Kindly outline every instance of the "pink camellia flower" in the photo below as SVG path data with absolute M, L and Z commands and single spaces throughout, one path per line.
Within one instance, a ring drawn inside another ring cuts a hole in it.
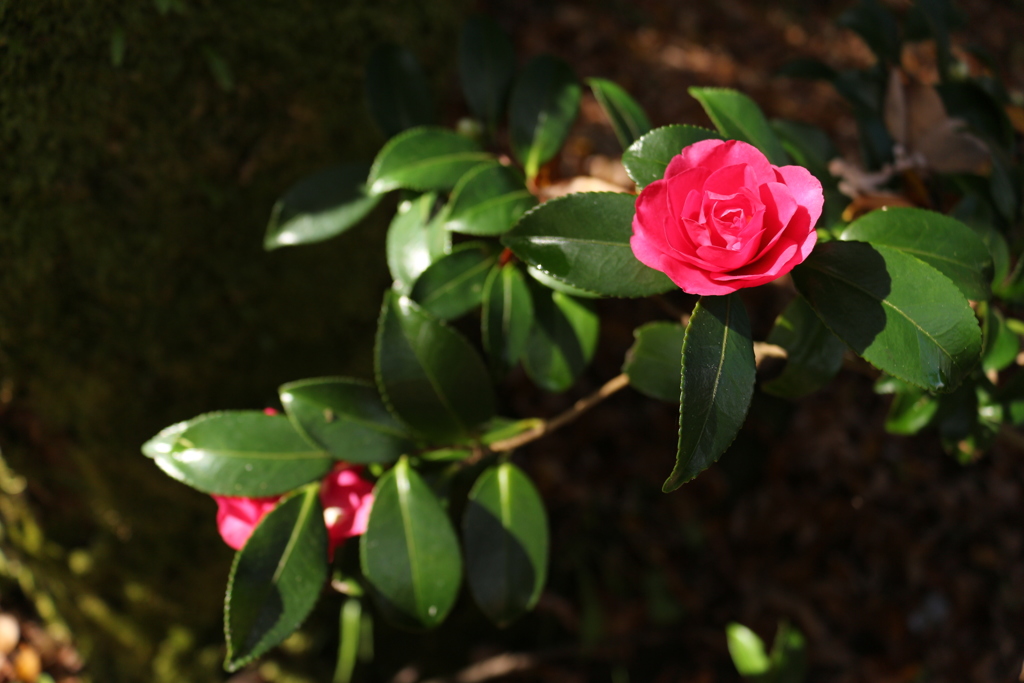
M 345 539 L 362 534 L 366 531 L 370 511 L 373 501 L 373 484 L 363 479 L 358 472 L 363 468 L 341 467 L 335 469 L 322 481 L 320 495 L 329 537 L 329 553 L 332 557 L 334 549 L 342 544 Z
M 333 557 L 334 551 L 347 539 L 365 532 L 373 497 L 373 484 L 360 477 L 361 468 L 339 464 L 321 482 L 320 496 L 329 543 L 329 557 Z M 222 538 L 231 547 L 240 551 L 262 518 L 275 507 L 281 497 L 253 498 L 212 495 L 218 505 L 217 524 Z
M 261 519 L 276 506 L 280 496 L 264 498 L 253 498 L 212 495 L 218 506 L 217 521 L 218 529 L 224 541 L 231 547 L 237 550 L 242 548 Z
M 685 292 L 701 295 L 722 295 L 769 282 L 791 271 L 810 254 L 816 242 L 815 225 L 821 214 L 824 200 L 821 183 L 802 166 L 773 166 L 758 149 L 742 141 L 702 140 L 683 149 L 668 165 L 664 178 L 647 185 L 638 196 L 630 245 L 637 259 L 650 267 L 663 272 Z

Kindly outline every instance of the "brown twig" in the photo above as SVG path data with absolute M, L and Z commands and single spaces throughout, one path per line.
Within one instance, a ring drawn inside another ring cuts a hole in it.
M 494 453 L 509 451 L 531 442 L 572 421 L 591 408 L 629 384 L 628 376 L 623 373 L 606 382 L 603 386 L 593 393 L 577 401 L 571 408 L 551 419 L 546 421 L 532 429 L 512 437 L 495 442 L 489 445 L 489 450 Z

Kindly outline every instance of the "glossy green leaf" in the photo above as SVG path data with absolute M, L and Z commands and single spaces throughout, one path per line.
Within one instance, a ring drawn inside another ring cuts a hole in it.
M 628 174 L 640 189 L 653 182 L 663 178 L 669 162 L 686 147 L 696 142 L 708 139 L 721 139 L 718 134 L 708 129 L 687 125 L 670 125 L 655 129 L 639 138 L 624 152 L 622 160 Z
M 502 241 L 523 261 L 572 286 L 610 296 L 640 297 L 667 291 L 675 286 L 666 275 L 643 264 L 634 256 L 630 243 L 636 197 L 628 194 L 597 192 L 588 192 L 568 195 L 548 201 L 527 213 L 514 228 L 502 237 Z
M 681 373 L 680 358 L 686 329 L 682 324 L 667 322 L 651 322 L 634 330 L 635 342 L 627 352 L 622 370 L 629 378 L 630 384 L 639 391 L 651 397 L 672 403 L 678 403 L 680 399 Z
M 504 110 L 509 88 L 515 72 L 515 54 L 511 41 L 492 19 L 478 14 L 468 19 L 462 31 L 460 41 L 459 68 L 463 92 L 471 112 L 492 131 L 496 129 Z
M 1003 316 L 1000 311 L 991 306 L 987 306 L 983 322 L 983 331 L 984 345 L 982 357 L 982 369 L 986 372 L 1003 370 L 1013 364 L 1020 350 L 1020 338 L 1007 325 Z
M 745 141 L 761 150 L 772 164 L 780 166 L 789 164 L 789 157 L 758 105 L 746 95 L 732 89 L 691 87 L 688 91 L 703 107 L 705 111 L 723 137 Z
M 522 175 L 517 169 L 496 162 L 491 164 L 482 164 L 466 173 L 455 187 L 447 206 L 445 227 L 449 230 L 466 234 L 486 236 L 502 234 L 511 228 L 526 211 L 537 204 L 537 199 L 527 190 Z
M 819 244 L 806 261 L 793 270 L 792 275 L 798 289 L 829 329 L 866 360 L 891 375 L 933 391 L 953 391 L 977 363 L 981 349 L 981 331 L 974 314 L 963 295 L 950 280 L 929 265 L 901 251 L 880 245 L 838 241 Z
M 433 102 L 428 82 L 416 57 L 406 49 L 395 45 L 384 45 L 377 48 L 371 55 L 366 68 L 366 93 L 371 114 L 374 120 L 387 137 L 391 137 L 409 128 L 434 123 L 435 119 Z
M 585 81 L 590 87 L 595 97 L 609 119 L 621 145 L 624 151 L 643 135 L 650 131 L 651 125 L 646 113 L 636 100 L 625 90 L 614 82 L 600 78 L 590 78 Z
M 530 61 L 516 79 L 510 98 L 509 111 L 509 133 L 512 149 L 517 159 L 522 163 L 529 178 L 535 177 L 541 166 L 555 156 L 564 143 L 578 113 L 582 89 L 572 69 L 563 61 L 549 55 L 540 55 Z
M 360 556 L 362 573 L 372 588 L 372 594 L 380 610 L 389 620 L 406 627 L 432 628 L 441 623 L 454 605 L 462 578 L 462 563 L 457 538 L 446 513 L 435 495 L 404 457 L 378 480 L 366 531 L 360 539 Z
M 407 431 L 388 411 L 374 386 L 369 383 L 349 378 L 325 377 L 290 382 L 279 388 L 280 399 L 295 428 L 313 444 L 329 452 L 334 458 L 352 463 L 390 463 L 413 448 Z
M 752 630 L 741 624 L 733 622 L 726 626 L 727 645 L 730 655 L 737 670 L 741 676 L 757 676 L 767 673 L 771 667 L 771 662 L 765 649 L 763 641 Z
M 550 289 L 579 298 L 588 299 L 593 299 L 602 298 L 601 294 L 575 287 L 556 279 L 537 267 L 531 266 L 527 266 L 526 270 L 532 280 Z
M 535 487 L 524 472 L 508 461 L 483 471 L 469 493 L 462 526 L 467 579 L 474 600 L 484 614 L 499 626 L 505 626 L 534 607 L 545 584 L 548 559 L 548 525 L 543 502 Z
M 328 539 L 319 494 L 319 484 L 313 484 L 283 499 L 261 520 L 244 546 L 236 555 L 230 573 L 225 604 L 225 633 L 227 645 L 226 670 L 235 671 L 277 645 L 301 625 L 316 603 L 328 574 Z
M 458 245 L 453 251 L 429 266 L 417 279 L 410 295 L 428 313 L 445 320 L 457 318 L 480 305 L 485 281 L 491 268 L 497 261 L 498 253 L 493 243 L 471 242 Z
M 673 470 L 662 489 L 667 492 L 673 490 L 695 477 L 719 458 L 734 440 L 745 419 L 753 393 L 756 369 L 748 317 L 742 301 L 736 293 L 725 296 L 702 297 L 695 308 L 688 324 L 682 349 L 682 370 L 679 441 L 677 460 Z
M 432 264 L 449 252 L 451 248 L 451 235 L 444 229 L 440 216 L 432 216 L 437 197 L 434 193 L 427 193 L 414 199 L 401 202 L 388 230 L 386 241 L 386 254 L 388 266 L 397 291 L 408 295 L 419 276 Z
M 822 388 L 832 380 L 841 368 L 846 345 L 828 330 L 803 298 L 797 297 L 777 319 L 767 341 L 787 350 L 786 365 L 779 376 L 763 384 L 762 389 L 768 393 L 788 398 L 799 398 Z
M 285 246 L 323 241 L 339 234 L 358 224 L 379 202 L 381 197 L 367 194 L 365 190 L 365 181 L 369 166 L 365 164 L 351 163 L 329 168 L 305 178 L 288 190 L 284 196 L 274 205 L 264 240 L 264 249 L 271 250 Z
M 467 171 L 481 162 L 493 160 L 492 156 L 481 150 L 477 142 L 445 128 L 430 126 L 420 126 L 406 131 L 390 139 L 376 156 L 366 183 L 370 193 L 379 194 L 401 188 L 419 191 L 436 190 L 450 190 Z
M 534 310 L 530 291 L 520 270 L 513 263 L 491 269 L 484 287 L 483 302 L 483 313 L 481 321 L 483 345 L 489 357 L 492 370 L 499 373 L 515 365 L 524 353 L 534 319 Z
M 875 392 L 881 394 L 894 394 L 885 422 L 885 428 L 889 433 L 901 435 L 913 435 L 932 423 L 939 408 L 939 402 L 931 395 L 921 388 L 890 376 L 884 376 L 876 383 Z
M 547 391 L 562 392 L 570 388 L 592 359 L 596 347 L 599 328 L 599 320 L 590 303 L 534 284 L 530 289 L 534 308 L 534 323 L 530 331 L 522 360 L 527 373 L 536 384 Z
M 223 411 L 204 414 L 188 421 L 171 426 L 143 445 L 142 450 L 169 476 L 203 492 L 231 496 L 265 497 L 284 493 L 323 476 L 330 470 L 333 460 L 327 452 L 312 446 L 298 433 L 286 417 L 281 415 L 269 416 L 260 411 Z
M 982 239 L 970 228 L 957 220 L 935 212 L 909 207 L 892 207 L 869 212 L 852 223 L 839 238 L 846 241 L 858 241 L 890 247 L 915 257 L 931 266 L 953 281 L 968 299 L 987 300 L 991 294 L 992 262 L 989 251 Z
M 413 429 L 430 438 L 441 441 L 464 435 L 494 414 L 495 398 L 486 368 L 475 350 L 460 334 L 424 311 L 410 299 L 392 291 L 385 294 L 375 345 L 375 358 L 377 382 L 385 401 L 396 415 Z

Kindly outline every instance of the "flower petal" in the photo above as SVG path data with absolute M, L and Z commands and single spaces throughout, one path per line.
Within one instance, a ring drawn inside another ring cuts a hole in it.
M 815 177 L 804 167 L 791 165 L 791 166 L 776 167 L 775 171 L 780 181 L 786 184 L 797 204 L 807 209 L 812 227 L 816 225 L 821 215 L 824 202 L 823 190 L 820 181 Z
M 685 170 L 695 168 L 705 168 L 713 170 L 738 164 L 747 164 L 752 167 L 756 183 L 760 184 L 776 180 L 774 168 L 757 148 L 745 142 L 734 140 L 725 141 L 712 139 L 697 142 L 683 149 L 667 166 L 665 177 L 671 177 Z

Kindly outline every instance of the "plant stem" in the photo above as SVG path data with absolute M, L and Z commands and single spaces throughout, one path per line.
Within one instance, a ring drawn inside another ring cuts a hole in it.
M 530 430 L 509 438 L 489 444 L 488 450 L 495 453 L 509 451 L 531 442 L 572 421 L 591 408 L 628 385 L 629 381 L 628 376 L 624 373 L 615 377 L 607 382 L 595 392 L 579 400 L 569 409 L 553 418 Z

